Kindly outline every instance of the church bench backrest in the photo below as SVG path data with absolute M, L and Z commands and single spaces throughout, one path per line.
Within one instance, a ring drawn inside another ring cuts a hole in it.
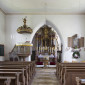
M 11 68 L 7 69 L 5 68 L 1 69 L 0 67 L 0 72 L 21 72 L 22 74 L 21 73 L 21 78 L 23 82 L 23 85 L 25 85 L 25 82 L 27 74 L 24 72 L 27 70 L 23 69 L 14 69 L 16 68 L 12 69 Z
M 57 71 L 58 77 L 60 75 L 61 71 L 63 68 L 64 67 L 80 67 L 78 66 L 83 67 L 85 66 L 85 63 L 59 63 L 58 66 Z
M 22 68 L 27 69 L 27 70 L 29 74 L 34 72 L 35 71 L 31 68 L 34 68 L 28 65 L 2 65 L 0 66 L 1 70 L 3 68 L 8 68 L 15 69 L 13 68 L 17 69 Z
M 22 61 L 18 62 L 20 61 L 16 62 L 5 62 L 1 61 L 0 64 L 1 65 L 29 65 L 31 70 L 33 70 L 35 73 L 35 61 L 29 62 L 20 62 Z
M 11 80 L 16 80 L 16 77 L 9 77 L 5 76 L 5 77 L 0 76 L 0 80 L 2 81 L 3 80 L 5 81 L 3 82 L 4 83 L 0 82 L 0 84 L 2 84 L 5 85 L 3 84 L 8 85 L 11 85 Z M 19 85 L 18 83 L 17 85 Z
M 19 85 L 20 81 L 20 74 L 22 74 L 22 72 L 12 72 L 8 71 L 10 72 L 0 72 L 0 76 L 5 77 L 16 77 L 16 79 L 17 85 Z M 24 82 L 22 81 L 21 81 L 22 83 Z
M 61 82 L 62 84 L 65 74 L 65 70 L 76 70 L 74 69 L 78 70 L 82 70 L 80 69 L 85 70 L 85 67 L 63 67 L 63 71 L 62 69 L 60 76 Z
M 26 64 L 26 65 L 24 64 L 24 65 L 2 65 L 0 66 L 0 69 L 20 69 L 21 68 L 21 69 L 23 68 L 26 69 L 26 74 L 25 74 L 26 75 L 26 80 L 27 80 L 27 82 L 30 81 L 31 78 L 33 77 L 34 72 L 33 69 L 30 69 L 34 67 L 31 67 L 31 66 L 29 67 L 29 64 Z M 31 68 L 30 67 L 31 67 Z
M 0 61 L 0 69 L 19 69 L 23 68 L 27 70 L 24 72 L 26 72 L 25 76 L 26 74 L 26 80 L 29 81 L 30 81 L 30 78 L 31 80 L 35 72 L 35 61 L 29 62 L 23 62 L 19 61 L 21 62 L 17 61 L 11 62 L 6 61 L 8 62 L 2 61 Z M 27 83 L 27 85 L 28 85 L 28 84 Z
M 17 71 L 18 70 L 19 71 L 23 71 L 23 81 L 26 80 L 27 85 L 28 83 L 29 78 L 28 80 L 29 77 L 30 79 L 30 74 L 28 78 L 28 69 L 26 65 L 3 65 L 1 66 L 0 67 L 1 72 L 3 68 L 4 71 L 6 71 L 6 69 L 12 71 L 14 71 L 12 70 Z M 16 70 L 14 70 L 14 69 L 15 69 Z
M 27 71 L 25 69 L 22 69 L 22 68 L 20 69 L 17 68 L 17 69 L 14 68 L 14 69 L 13 68 L 12 69 L 11 68 L 6 69 L 6 68 L 0 68 L 0 72 L 4 71 L 3 72 L 7 72 L 11 74 L 12 73 L 15 72 L 15 73 L 19 73 L 19 72 L 22 73 L 20 78 L 23 83 L 23 85 L 25 85 L 25 79 L 26 79 L 26 76 L 25 75 L 27 75 L 25 71 Z M 19 74 L 17 74 L 17 77 Z M 12 72 L 10 73 L 10 72 Z M 5 73 L 6 74 L 6 73 Z
M 77 85 L 85 85 L 85 79 L 79 78 L 81 77 L 76 77 L 76 81 Z
M 57 63 L 58 68 L 57 66 L 56 68 L 57 72 L 57 76 L 61 79 L 61 82 L 63 82 L 63 77 L 64 69 L 67 69 L 65 68 L 70 69 L 76 69 L 74 68 L 79 69 L 85 69 L 85 63 Z
M 65 69 L 64 77 L 64 81 L 63 85 L 77 85 L 76 82 L 76 77 L 78 77 L 85 78 L 85 69 Z
M 35 61 L 31 61 L 27 62 L 23 61 L 0 61 L 0 65 L 1 65 L 5 64 L 4 65 L 10 64 L 8 65 L 12 64 L 10 65 L 14 64 L 17 65 L 18 64 L 22 65 L 26 64 L 35 63 Z
M 81 65 L 85 66 L 85 63 L 60 63 L 60 65 L 65 66 L 72 66 L 76 65 L 83 66 Z
M 35 73 L 35 61 L 27 62 L 20 62 L 22 61 L 18 62 L 20 61 L 16 62 L 5 62 L 1 61 L 0 64 L 1 65 L 29 65 L 31 70 L 33 70 Z

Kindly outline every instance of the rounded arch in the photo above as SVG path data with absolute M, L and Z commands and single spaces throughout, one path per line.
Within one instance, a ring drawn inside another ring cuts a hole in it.
M 49 25 L 56 31 L 60 38 L 61 42 L 62 43 L 63 43 L 63 39 L 61 35 L 61 34 L 57 28 L 53 23 L 48 20 L 46 20 L 45 23 L 42 23 L 38 25 L 38 26 L 33 29 L 33 32 L 31 36 L 31 43 L 35 34 L 40 28 L 40 26 L 41 28 L 44 24 Z

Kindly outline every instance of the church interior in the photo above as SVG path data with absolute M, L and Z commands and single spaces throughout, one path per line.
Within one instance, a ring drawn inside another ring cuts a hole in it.
M 32 0 L 0 0 L 0 85 L 85 85 L 85 1 L 83 0 Z

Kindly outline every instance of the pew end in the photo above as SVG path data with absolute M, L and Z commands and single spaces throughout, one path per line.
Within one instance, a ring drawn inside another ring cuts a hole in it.
M 81 77 L 76 77 L 76 81 L 77 85 L 85 85 L 85 79 L 79 78 Z

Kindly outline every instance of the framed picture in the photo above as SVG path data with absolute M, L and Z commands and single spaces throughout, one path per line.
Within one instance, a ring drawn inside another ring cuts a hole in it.
M 75 48 L 79 48 L 79 38 L 78 40 L 77 35 L 76 33 L 73 37 L 72 35 L 73 45 L 72 47 Z
M 84 47 L 84 37 L 79 38 L 78 39 L 77 34 L 73 35 L 72 37 L 68 37 L 68 47 L 77 48 Z

